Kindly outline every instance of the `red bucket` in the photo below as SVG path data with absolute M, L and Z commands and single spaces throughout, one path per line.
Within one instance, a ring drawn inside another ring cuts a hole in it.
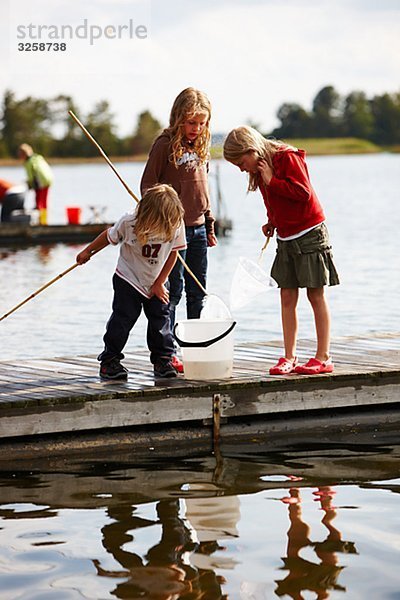
M 66 207 L 67 218 L 68 224 L 73 225 L 79 225 L 80 223 L 82 209 L 79 207 Z

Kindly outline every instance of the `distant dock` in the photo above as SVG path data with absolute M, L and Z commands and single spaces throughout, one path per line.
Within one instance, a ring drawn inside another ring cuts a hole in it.
M 111 226 L 113 224 L 107 223 L 100 223 L 57 225 L 33 225 L 21 223 L 11 222 L 9 223 L 2 223 L 0 226 L 0 246 L 7 246 L 11 245 L 22 246 L 42 244 L 65 243 L 78 243 L 91 241 L 100 233 Z
M 96 439 L 106 435 L 111 447 L 126 444 L 134 449 L 136 445 L 149 452 L 159 444 L 171 447 L 184 443 L 194 446 L 197 442 L 210 450 L 216 442 L 252 435 L 269 432 L 271 441 L 277 437 L 309 427 L 311 436 L 318 423 L 324 422 L 324 431 L 329 430 L 329 421 L 335 414 L 349 427 L 357 421 L 342 416 L 346 414 L 359 415 L 360 423 L 368 411 L 370 422 L 374 422 L 374 413 L 384 411 L 393 413 L 400 409 L 400 332 L 336 338 L 331 345 L 336 368 L 333 374 L 317 376 L 294 375 L 275 377 L 267 376 L 267 370 L 281 353 L 281 342 L 249 343 L 235 345 L 234 377 L 223 381 L 188 381 L 182 378 L 155 381 L 147 350 L 127 354 L 124 363 L 129 370 L 128 382 L 102 382 L 98 376 L 98 363 L 94 355 L 41 359 L 0 361 L 0 443 L 5 461 L 10 453 L 21 457 L 39 454 L 46 447 L 59 454 L 66 450 L 98 446 Z M 299 343 L 299 354 L 303 359 L 312 355 L 314 341 L 304 340 Z

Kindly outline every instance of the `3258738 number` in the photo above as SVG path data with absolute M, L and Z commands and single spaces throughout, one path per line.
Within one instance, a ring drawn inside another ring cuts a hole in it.
M 32 52 L 61 51 L 66 51 L 67 48 L 66 43 L 62 42 L 63 43 L 53 42 L 43 42 L 37 43 L 25 42 L 23 43 L 18 43 L 18 51 Z

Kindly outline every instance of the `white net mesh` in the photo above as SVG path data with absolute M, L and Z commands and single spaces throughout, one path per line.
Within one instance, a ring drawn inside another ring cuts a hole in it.
M 231 314 L 229 309 L 222 299 L 217 296 L 213 294 L 209 294 L 211 295 L 206 296 L 203 308 L 200 315 L 200 319 L 206 319 L 213 320 L 218 319 L 223 319 L 223 320 L 231 318 Z
M 240 257 L 236 270 L 233 277 L 230 293 L 230 308 L 233 310 L 243 307 L 259 295 L 267 291 L 277 287 L 276 282 L 255 262 L 250 259 L 244 257 Z

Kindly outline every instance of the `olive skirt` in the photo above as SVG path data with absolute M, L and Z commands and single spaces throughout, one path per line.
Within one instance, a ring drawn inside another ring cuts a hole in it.
M 279 288 L 318 288 L 328 285 L 332 286 L 340 284 L 338 274 L 334 265 L 327 227 L 324 223 L 300 237 L 290 241 L 277 240 L 277 253 L 271 271 L 271 276 L 277 283 Z

